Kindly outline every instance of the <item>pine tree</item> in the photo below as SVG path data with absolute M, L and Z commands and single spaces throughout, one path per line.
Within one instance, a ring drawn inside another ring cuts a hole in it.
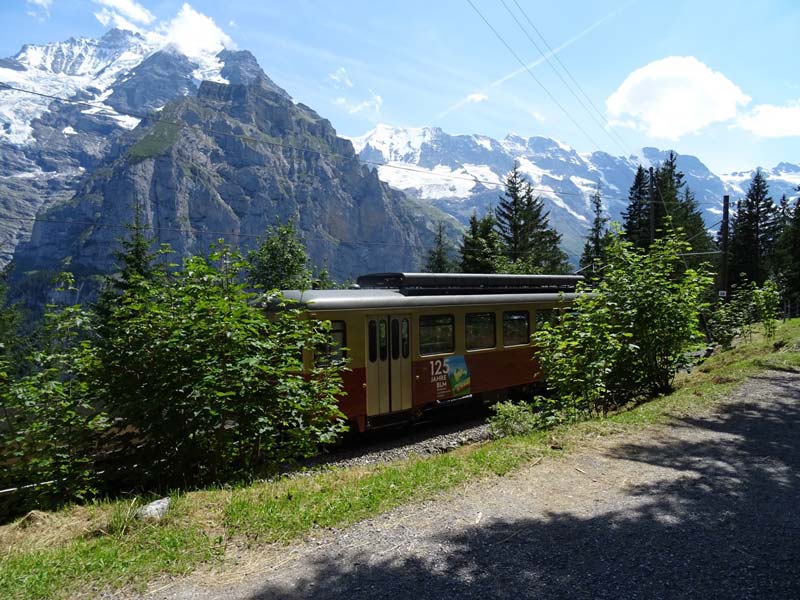
M 655 239 L 663 237 L 668 231 L 682 231 L 682 239 L 689 241 L 693 249 L 698 252 L 710 251 L 714 246 L 713 240 L 707 232 L 702 215 L 698 208 L 694 195 L 686 185 L 684 173 L 679 170 L 677 164 L 677 155 L 671 151 L 664 163 L 646 171 L 640 164 L 629 192 L 629 206 L 623 214 L 623 226 L 625 237 L 641 249 L 647 249 Z M 693 262 L 702 262 L 701 258 Z
M 628 207 L 623 213 L 623 229 L 625 238 L 639 248 L 646 249 L 649 245 L 650 241 L 649 226 L 650 180 L 649 174 L 640 164 L 635 175 L 633 184 L 629 190 Z
M 782 240 L 785 253 L 786 266 L 783 279 L 783 286 L 786 299 L 790 305 L 800 303 L 800 197 L 798 197 L 790 213 L 788 222 L 782 233 Z M 796 309 L 787 311 L 791 314 L 795 314 Z
M 470 218 L 468 229 L 463 235 L 462 244 L 459 250 L 460 256 L 460 268 L 463 273 L 496 273 L 498 260 L 501 255 L 500 240 L 495 229 L 495 220 L 493 215 L 490 211 L 480 219 L 475 212 Z
M 772 252 L 772 259 L 771 263 L 772 275 L 786 295 L 787 291 L 787 281 L 788 273 L 792 266 L 790 252 L 791 237 L 792 233 L 793 209 L 786 195 L 783 194 L 777 207 L 775 223 L 776 235 L 775 243 Z
M 730 270 L 733 282 L 752 281 L 760 286 L 765 282 L 770 272 L 770 260 L 776 237 L 776 208 L 769 194 L 767 180 L 759 169 L 754 175 L 744 201 L 738 201 L 735 216 L 733 222 L 730 249 Z
M 533 195 L 530 184 L 525 180 L 519 168 L 519 164 L 515 163 L 510 173 L 506 176 L 504 192 L 495 210 L 497 231 L 503 246 L 504 254 L 511 263 L 527 256 L 530 243 L 530 228 L 533 215 L 531 215 Z
M 605 251 L 609 242 L 610 236 L 606 229 L 608 218 L 603 215 L 602 199 L 599 186 L 591 200 L 594 217 L 593 223 L 588 235 L 586 241 L 580 261 L 580 267 L 585 277 L 589 280 L 595 280 L 599 278 L 599 273 L 595 270 L 597 266 L 603 263 L 605 256 Z
M 146 226 L 142 220 L 140 208 L 137 204 L 134 211 L 133 222 L 126 226 L 130 233 L 129 237 L 120 240 L 121 249 L 113 252 L 119 272 L 105 278 L 96 302 L 93 308 L 97 319 L 97 326 L 102 329 L 106 323 L 113 305 L 119 296 L 129 291 L 135 286 L 144 281 L 148 281 L 166 274 L 166 265 L 157 259 L 170 251 L 165 247 L 153 252 L 154 238 L 145 234 Z
M 713 237 L 709 233 L 692 191 L 686 186 L 682 195 L 677 201 L 675 207 L 671 212 L 673 229 L 681 231 L 681 239 L 685 240 L 690 244 L 692 252 L 701 253 L 714 251 L 716 247 Z M 709 257 L 702 256 L 687 257 L 686 261 L 688 265 L 694 268 L 707 261 Z
M 496 229 L 502 245 L 504 258 L 502 270 L 508 272 L 519 272 L 538 273 L 545 272 L 556 273 L 567 272 L 570 268 L 566 255 L 560 248 L 561 235 L 549 225 L 548 218 L 549 214 L 544 210 L 544 203 L 540 197 L 535 197 L 530 183 L 524 178 L 516 163 L 506 178 L 505 189 L 495 210 Z
M 448 245 L 444 231 L 444 222 L 438 222 L 434 241 L 434 245 L 429 251 L 425 259 L 424 270 L 430 273 L 448 273 L 454 271 L 454 266 L 453 262 L 450 258 Z

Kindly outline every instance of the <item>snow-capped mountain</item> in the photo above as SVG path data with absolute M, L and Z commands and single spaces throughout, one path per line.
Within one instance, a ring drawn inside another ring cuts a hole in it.
M 384 181 L 408 194 L 431 203 L 464 222 L 477 210 L 479 214 L 498 201 L 504 176 L 516 162 L 548 205 L 551 223 L 563 234 L 563 246 L 572 257 L 580 254 L 586 229 L 592 218 L 589 199 L 599 185 L 605 207 L 612 218 L 618 219 L 627 204 L 627 195 L 637 166 L 654 167 L 667 159 L 668 151 L 644 147 L 639 154 L 627 157 L 613 156 L 605 152 L 579 153 L 563 142 L 544 137 L 524 138 L 511 133 L 500 141 L 483 135 L 451 135 L 438 128 L 409 128 L 378 125 L 374 130 L 351 140 L 363 162 L 375 167 Z M 731 194 L 733 200 L 743 195 L 753 172 L 715 175 L 695 156 L 678 155 L 678 164 L 703 211 L 707 223 L 711 228 L 719 221 L 723 194 Z M 769 176 L 772 196 L 777 200 L 783 193 L 795 198 L 800 180 L 800 165 L 782 163 L 775 168 L 763 171 Z
M 194 95 L 202 80 L 225 83 L 247 79 L 256 61 L 249 53 L 228 51 L 219 43 L 176 44 L 167 36 L 150 32 L 140 33 L 114 28 L 99 39 L 79 38 L 43 45 L 25 45 L 15 56 L 0 60 L 0 195 L 3 199 L 0 211 L 0 264 L 7 262 L 17 244 L 28 237 L 33 218 L 40 209 L 70 197 L 83 173 L 94 168 L 113 151 L 120 137 L 136 127 L 144 116 L 159 111 L 167 102 L 186 95 Z M 59 102 L 51 97 L 67 98 L 71 103 Z M 36 94 L 13 90 L 7 86 L 32 91 Z M 270 81 L 276 91 L 286 93 Z

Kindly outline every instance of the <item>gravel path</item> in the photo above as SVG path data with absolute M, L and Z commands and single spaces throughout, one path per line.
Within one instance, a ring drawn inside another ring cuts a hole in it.
M 340 531 L 326 532 L 288 547 L 273 547 L 222 573 L 202 573 L 150 593 L 149 598 L 332 599 L 411 598 L 415 600 L 453 598 L 800 598 L 800 374 L 771 372 L 751 380 L 712 413 L 680 419 L 671 425 L 597 440 L 593 447 L 567 457 L 546 459 L 511 476 L 478 483 L 451 492 L 429 502 L 407 506 Z

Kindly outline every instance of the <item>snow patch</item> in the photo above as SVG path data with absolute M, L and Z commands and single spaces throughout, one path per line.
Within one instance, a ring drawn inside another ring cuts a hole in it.
M 77 133 L 73 127 L 69 126 L 66 127 L 62 129 L 62 133 L 66 136 L 76 135 Z
M 192 75 L 196 81 L 208 80 L 226 84 L 230 82 L 220 74 L 224 66 L 218 55 L 223 49 L 236 47 L 231 38 L 220 29 L 211 18 L 196 11 L 189 4 L 185 4 L 171 21 L 158 25 L 147 31 L 137 28 L 130 30 L 112 29 L 99 39 L 71 38 L 65 41 L 41 45 L 25 45 L 14 58 L 25 69 L 21 70 L 0 67 L 0 80 L 14 87 L 63 98 L 84 97 L 91 89 L 94 102 L 101 104 L 112 94 L 114 84 L 133 73 L 135 68 L 151 54 L 169 48 L 186 56 L 196 67 Z M 21 92 L 0 89 L 0 140 L 19 146 L 34 142 L 31 123 L 49 110 L 54 100 Z M 135 127 L 139 120 L 112 113 L 112 118 L 128 129 Z
M 410 171 L 407 164 L 402 162 L 392 161 L 378 168 L 379 177 L 384 181 L 395 188 L 407 190 L 415 190 L 419 198 L 431 200 L 446 198 L 467 198 L 476 187 L 483 186 L 485 187 L 495 185 L 502 188 L 502 179 L 488 167 L 483 165 L 466 164 L 459 168 L 452 169 L 444 165 L 438 165 L 432 169 L 415 168 Z
M 491 139 L 483 136 L 473 136 L 473 137 L 477 144 L 489 151 L 493 151 L 493 145 L 492 147 Z

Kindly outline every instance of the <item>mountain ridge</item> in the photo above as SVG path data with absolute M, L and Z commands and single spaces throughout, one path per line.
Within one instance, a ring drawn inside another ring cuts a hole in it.
M 400 192 L 392 189 L 360 163 L 349 141 L 339 137 L 330 122 L 305 105 L 294 102 L 288 94 L 265 75 L 249 52 L 231 51 L 224 55 L 226 76 L 241 83 L 201 82 L 196 94 L 181 94 L 142 120 L 135 129 L 120 134 L 97 165 L 80 177 L 75 195 L 42 211 L 27 241 L 20 242 L 13 257 L 20 272 L 38 272 L 66 266 L 90 287 L 97 276 L 113 272 L 116 263 L 112 251 L 136 210 L 160 243 L 169 243 L 179 259 L 193 254 L 205 254 L 220 239 L 244 250 L 252 249 L 268 227 L 293 218 L 313 261 L 341 280 L 365 271 L 414 270 L 433 237 L 434 220 Z M 180 68 L 182 57 L 176 57 L 170 65 Z M 437 212 L 436 220 L 447 217 Z
M 611 218 L 619 220 L 627 204 L 627 194 L 639 163 L 647 168 L 664 162 L 669 151 L 651 147 L 642 148 L 639 154 L 628 156 L 615 156 L 602 151 L 579 153 L 562 141 L 542 136 L 524 137 L 511 133 L 501 140 L 480 134 L 450 134 L 438 127 L 411 128 L 378 124 L 373 130 L 351 139 L 362 160 L 385 164 L 375 167 L 383 180 L 412 196 L 428 202 L 465 223 L 473 211 L 483 212 L 495 203 L 502 190 L 503 177 L 516 162 L 546 203 L 553 224 L 563 235 L 565 248 L 573 259 L 580 254 L 586 229 L 592 218 L 589 200 L 599 184 L 603 196 L 604 206 Z M 708 226 L 713 227 L 720 218 L 723 194 L 731 194 L 734 200 L 744 194 L 754 170 L 735 174 L 716 175 L 696 156 L 678 154 L 678 167 L 685 173 L 687 183 L 695 194 Z M 800 183 L 800 165 L 783 162 L 772 169 L 765 171 L 772 183 L 771 192 L 776 201 L 783 193 L 797 198 L 796 188 Z

